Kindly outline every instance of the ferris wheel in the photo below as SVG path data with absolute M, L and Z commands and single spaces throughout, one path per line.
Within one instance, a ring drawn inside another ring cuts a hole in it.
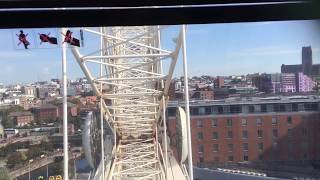
M 182 26 L 173 51 L 163 49 L 161 45 L 161 32 L 164 27 L 158 26 L 134 26 L 130 27 L 105 27 L 98 29 L 82 28 L 83 31 L 94 34 L 100 37 L 100 44 L 95 52 L 83 55 L 77 47 L 72 47 L 72 53 L 92 87 L 95 94 L 100 100 L 100 127 L 95 127 L 102 135 L 104 123 L 108 125 L 112 131 L 113 137 L 113 143 L 107 144 L 103 136 L 99 139 L 101 147 L 101 160 L 94 178 L 99 179 L 193 179 L 190 133 L 190 125 L 188 107 L 188 96 L 186 96 L 186 114 L 181 107 L 177 118 L 179 141 L 177 148 L 179 162 L 175 159 L 174 154 L 169 144 L 170 140 L 167 134 L 166 109 L 169 88 L 180 50 L 183 52 L 184 66 L 186 71 L 185 32 L 186 27 Z M 168 73 L 164 74 L 163 60 L 170 61 Z M 100 73 L 96 76 L 93 70 L 94 65 L 100 69 Z M 105 146 L 113 146 L 107 156 Z M 91 136 L 90 132 L 87 136 Z

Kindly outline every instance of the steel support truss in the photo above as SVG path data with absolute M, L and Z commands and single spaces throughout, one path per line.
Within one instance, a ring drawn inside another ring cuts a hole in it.
M 163 156 L 167 151 L 166 146 L 161 148 L 160 144 L 163 144 L 163 138 L 160 143 L 159 137 L 168 137 L 163 135 L 163 110 L 166 105 L 163 101 L 167 102 L 167 94 L 174 69 L 177 61 L 178 55 L 181 45 L 181 32 L 176 43 L 176 47 L 174 51 L 163 50 L 160 46 L 160 33 L 161 27 L 157 26 L 141 26 L 137 27 L 110 27 L 102 28 L 102 31 L 84 28 L 83 30 L 103 37 L 103 48 L 86 55 L 82 55 L 77 48 L 73 48 L 72 51 L 76 59 L 92 86 L 93 90 L 97 96 L 103 99 L 101 110 L 104 114 L 104 118 L 112 129 L 115 135 L 115 144 L 111 168 L 106 175 L 108 179 L 167 179 L 166 171 L 168 164 Z M 95 76 L 88 63 L 99 66 L 103 65 L 104 73 Z M 162 60 L 171 61 L 168 74 L 162 74 Z

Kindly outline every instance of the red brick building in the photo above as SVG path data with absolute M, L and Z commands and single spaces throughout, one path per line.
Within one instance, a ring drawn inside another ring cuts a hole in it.
M 25 125 L 29 124 L 34 121 L 34 117 L 32 113 L 28 111 L 24 111 L 26 112 L 13 112 L 9 114 L 9 118 L 14 121 L 14 124 L 19 127 L 21 127 Z
M 192 91 L 192 94 L 191 99 L 202 100 L 213 100 L 214 98 L 214 91 L 209 88 L 203 88 L 201 89 L 197 89 L 199 90 Z
M 86 101 L 86 104 L 95 104 L 97 100 L 97 97 L 95 96 L 87 96 L 85 97 Z
M 58 107 L 50 104 L 44 104 L 38 107 L 31 108 L 31 112 L 34 114 L 34 118 L 36 119 L 47 120 L 47 119 L 56 120 L 58 116 Z
M 313 97 L 290 97 L 268 98 L 254 98 L 250 100 L 239 99 L 215 101 L 193 101 L 190 105 L 193 157 L 193 161 L 195 165 L 215 166 L 223 164 L 243 162 L 262 162 L 309 161 L 320 160 L 320 143 L 318 143 L 320 136 L 320 101 L 319 97 Z M 172 145 L 174 146 L 175 126 L 175 108 L 178 104 L 169 103 L 168 112 L 169 129 L 171 138 Z
M 78 115 L 78 109 L 76 105 L 72 103 L 68 102 L 67 105 L 68 114 L 69 116 L 73 116 L 74 117 Z M 59 118 L 63 118 L 63 104 L 59 104 L 61 105 L 58 105 L 58 116 Z

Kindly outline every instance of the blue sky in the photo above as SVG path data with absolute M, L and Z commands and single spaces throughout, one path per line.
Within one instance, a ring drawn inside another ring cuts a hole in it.
M 245 23 L 193 25 L 189 25 L 187 31 L 187 44 L 189 71 L 189 76 L 198 75 L 235 75 L 259 72 L 275 73 L 280 71 L 281 64 L 297 64 L 301 63 L 301 50 L 302 46 L 312 46 L 314 63 L 320 63 L 320 21 L 283 21 L 281 22 L 269 22 Z M 18 50 L 14 39 L 17 29 L 0 29 L 0 82 L 7 84 L 32 82 L 39 80 L 47 80 L 51 78 L 59 78 L 61 75 L 61 52 L 59 48 L 36 48 L 28 50 Z M 172 50 L 174 46 L 172 39 L 178 34 L 179 26 L 172 26 L 162 31 L 162 37 L 163 47 L 167 49 Z M 84 76 L 70 52 L 68 54 L 68 74 L 71 79 Z M 99 41 L 98 37 L 89 33 L 85 33 L 85 47 L 80 50 L 83 52 L 93 52 L 98 45 Z M 182 67 L 181 60 L 177 65 L 175 76 L 180 76 Z M 30 29 L 36 34 L 40 31 L 54 31 L 54 29 Z

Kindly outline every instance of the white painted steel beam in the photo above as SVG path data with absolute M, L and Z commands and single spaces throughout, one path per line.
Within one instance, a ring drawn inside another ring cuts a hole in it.
M 167 94 L 182 42 L 181 33 L 178 39 L 175 50 L 172 52 L 161 48 L 160 37 L 159 31 L 161 27 L 132 26 L 134 27 L 106 27 L 98 31 L 86 28 L 83 30 L 100 36 L 102 46 L 96 51 L 85 56 L 81 55 L 78 49 L 74 47 L 72 51 L 92 87 L 94 92 L 101 100 L 101 108 L 106 122 L 112 127 L 115 137 L 115 145 L 113 153 L 112 163 L 106 171 L 110 173 L 105 175 L 106 179 L 167 179 L 168 161 L 168 142 L 161 137 L 166 137 L 166 127 L 163 133 L 163 124 L 159 122 L 159 117 L 165 116 L 164 108 L 167 102 Z M 162 61 L 170 59 L 171 62 L 168 74 L 164 74 L 162 68 Z M 93 72 L 90 68 L 93 65 L 100 66 L 101 73 L 95 77 Z M 158 143 L 164 140 L 165 147 L 159 147 L 164 143 Z M 162 136 L 158 135 L 160 132 Z

